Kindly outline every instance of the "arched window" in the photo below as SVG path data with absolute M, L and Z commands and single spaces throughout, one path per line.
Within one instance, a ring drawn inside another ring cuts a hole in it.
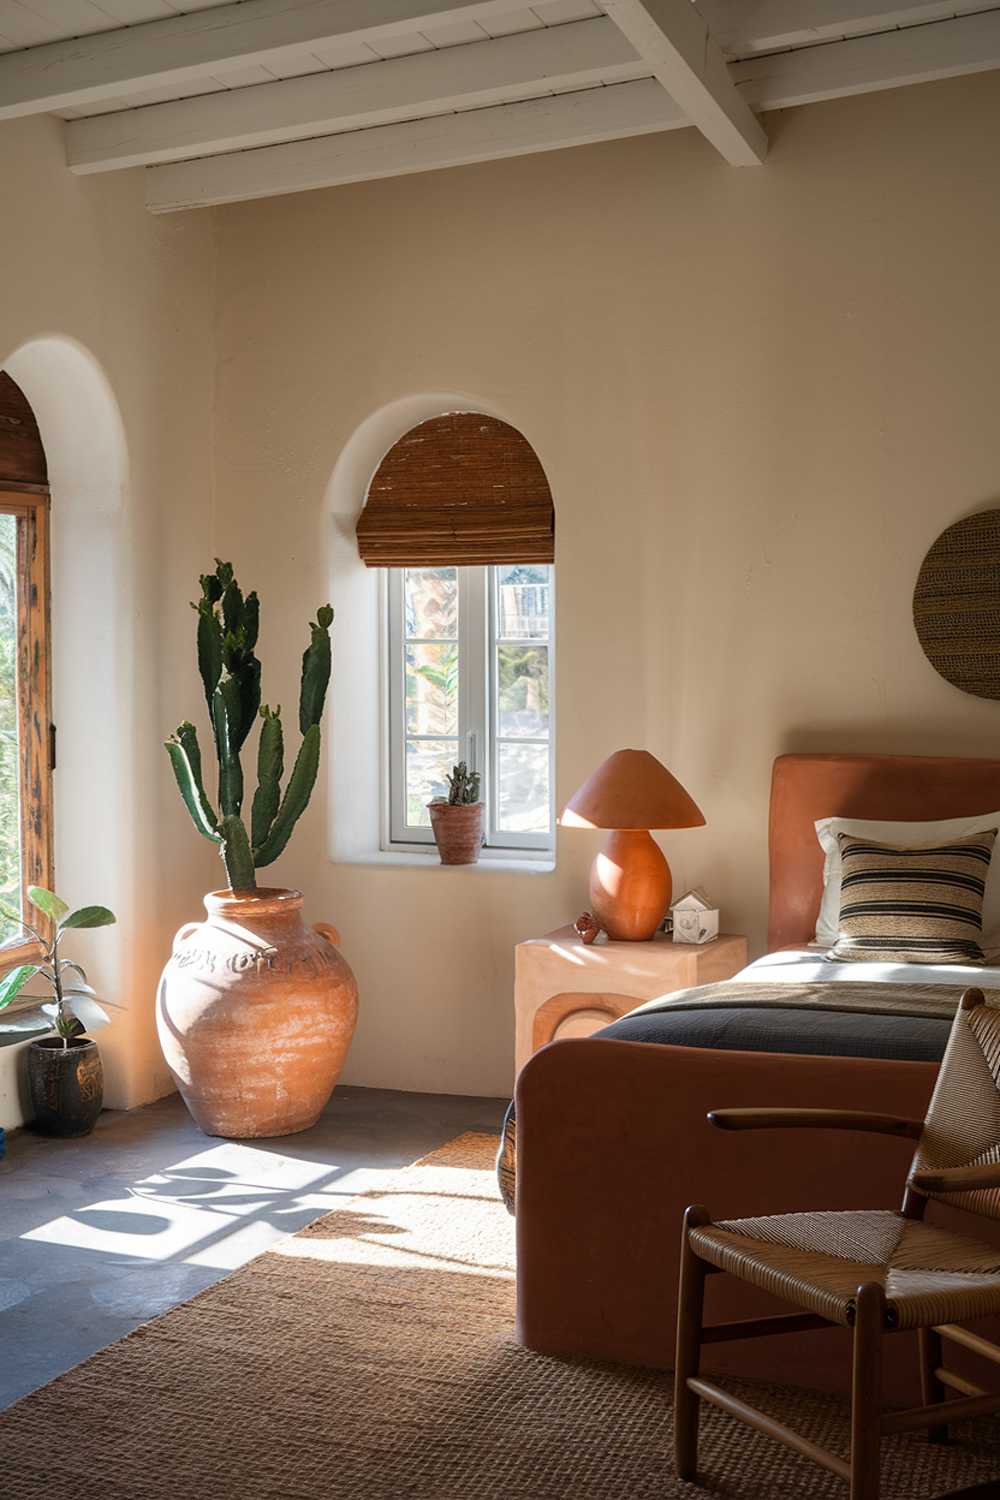
M 554 506 L 543 468 L 527 440 L 507 423 L 476 413 L 458 412 L 430 419 L 407 432 L 386 454 L 373 477 L 357 529 L 359 552 L 366 565 L 385 569 L 383 659 L 386 675 L 384 740 L 388 770 L 382 841 L 387 848 L 432 844 L 427 802 L 447 792 L 446 775 L 461 760 L 481 774 L 487 850 L 545 853 L 553 848 L 554 662 Z
M 51 774 L 54 758 L 54 732 L 52 728 L 49 639 L 49 495 L 46 460 L 35 418 L 25 396 L 9 375 L 0 370 L 0 901 L 11 910 L 22 910 L 24 890 L 30 885 L 52 886 L 52 811 Z M 0 937 L 10 940 L 16 931 L 13 924 L 0 918 Z M 13 943 L 4 953 L 5 964 L 15 955 Z

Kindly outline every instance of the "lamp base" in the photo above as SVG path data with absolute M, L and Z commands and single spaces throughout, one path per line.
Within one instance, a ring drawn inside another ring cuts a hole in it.
M 669 865 L 659 846 L 646 830 L 612 830 L 606 848 L 596 856 L 591 869 L 590 884 L 590 904 L 592 912 L 611 940 L 618 941 L 644 941 L 652 938 L 666 915 L 672 894 L 672 879 Z

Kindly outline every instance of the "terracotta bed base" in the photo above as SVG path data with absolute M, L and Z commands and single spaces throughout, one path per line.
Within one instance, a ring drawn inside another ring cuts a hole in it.
M 681 1221 L 688 1203 L 702 1200 L 714 1218 L 815 1209 L 898 1207 L 913 1148 L 909 1141 L 836 1132 L 764 1132 L 735 1135 L 714 1130 L 705 1119 L 707 1108 L 760 1105 L 849 1107 L 923 1118 L 938 1068 L 932 1064 L 694 1049 L 595 1039 L 554 1042 L 530 1059 L 517 1083 L 518 1161 L 517 1165 L 518 1337 L 529 1348 L 550 1355 L 670 1368 L 673 1363 Z M 849 1343 L 846 1331 L 834 1329 L 709 1347 L 705 1352 L 705 1369 L 826 1390 L 846 1390 Z M 710 1279 L 705 1321 L 732 1320 L 787 1308 L 754 1289 L 721 1276 Z M 888 1340 L 884 1398 L 890 1403 L 919 1404 L 916 1345 L 910 1334 Z M 977 1362 L 974 1376 L 989 1387 L 988 1369 Z

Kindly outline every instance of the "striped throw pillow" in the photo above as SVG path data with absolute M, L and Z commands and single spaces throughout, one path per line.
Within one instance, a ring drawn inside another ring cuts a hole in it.
M 932 846 L 896 848 L 848 833 L 838 834 L 842 861 L 841 900 L 838 940 L 827 956 L 832 959 L 937 964 L 983 964 L 984 956 L 981 946 L 983 898 L 997 831 L 993 829 Z

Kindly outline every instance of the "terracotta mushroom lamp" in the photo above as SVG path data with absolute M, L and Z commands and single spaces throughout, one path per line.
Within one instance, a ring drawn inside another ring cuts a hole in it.
M 558 819 L 561 827 L 611 829 L 607 847 L 595 857 L 590 874 L 590 907 L 597 920 L 613 941 L 638 941 L 652 939 L 668 909 L 673 890 L 669 864 L 648 830 L 703 826 L 706 820 L 698 807 L 673 775 L 649 752 L 625 748 L 609 756 L 571 798 Z

